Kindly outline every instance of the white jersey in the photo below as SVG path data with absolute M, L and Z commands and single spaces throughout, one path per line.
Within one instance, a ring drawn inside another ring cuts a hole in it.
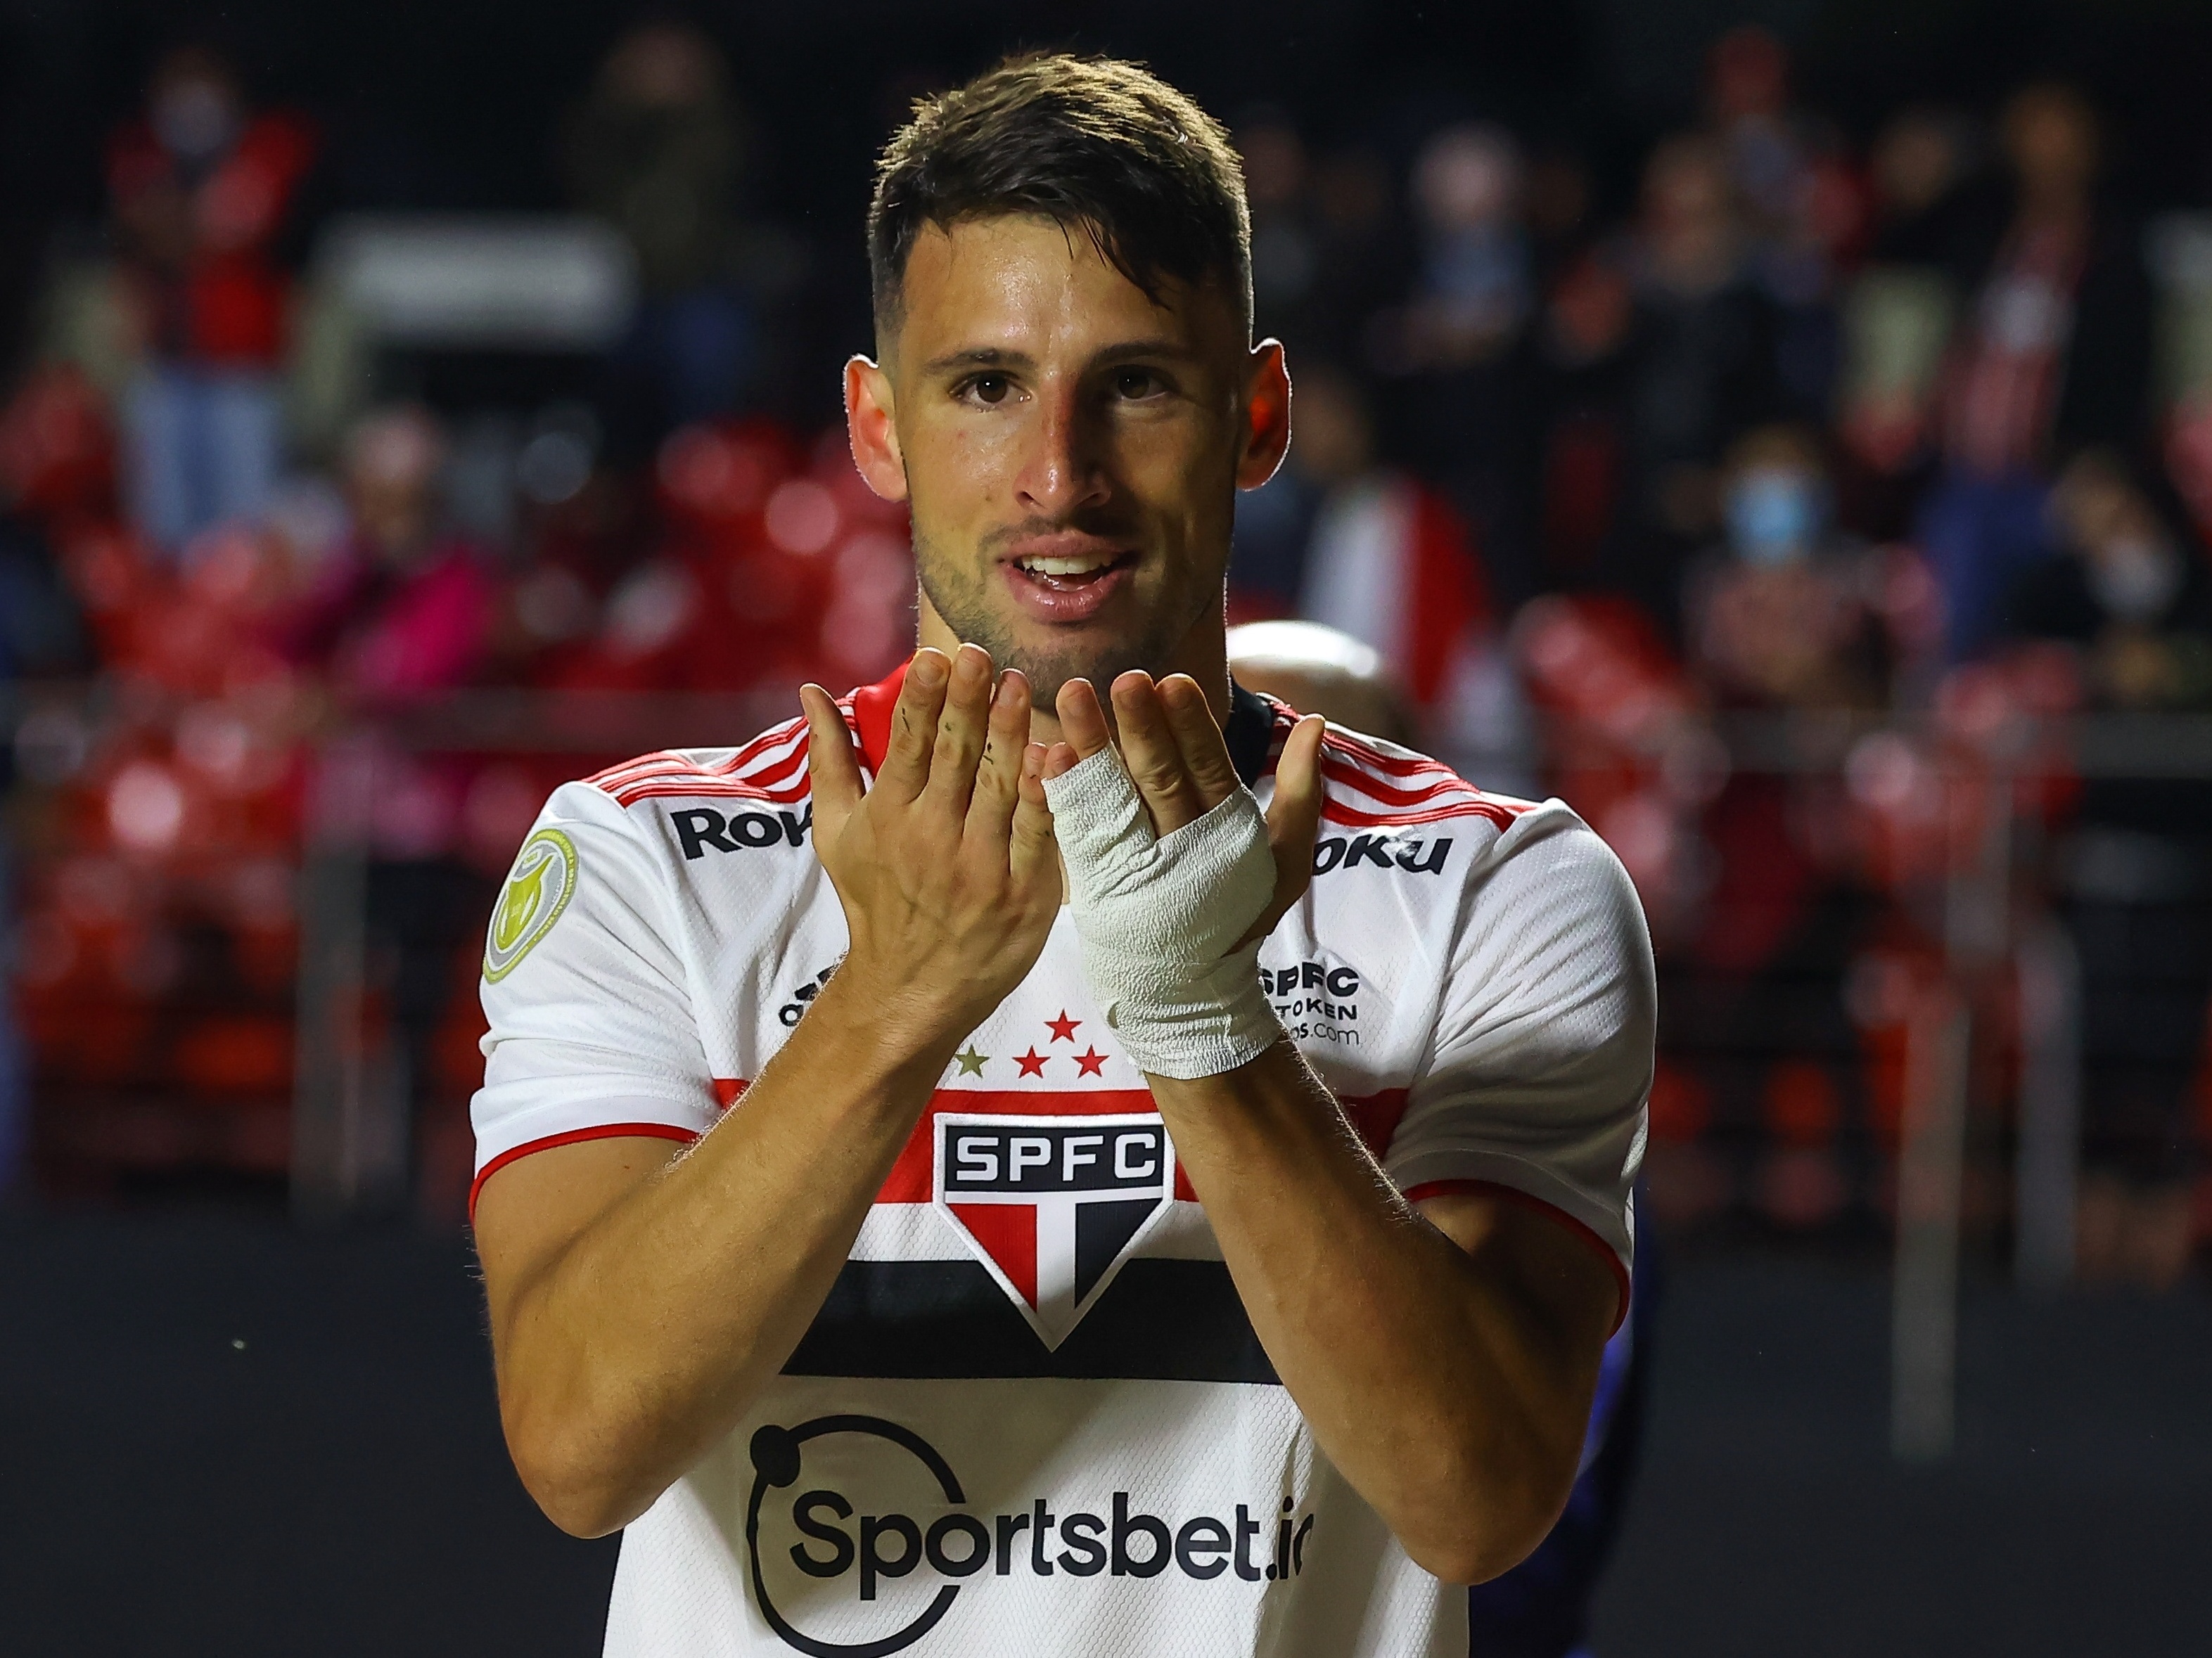
M 1321 1452 L 1255 1336 L 1145 1084 L 1089 999 L 1073 925 L 1065 909 L 1029 977 L 962 1045 L 866 1219 L 829 1298 L 789 1363 L 732 1433 L 627 1529 L 615 1581 L 605 1650 L 627 1657 L 1018 1653 L 1091 1658 L 1386 1658 L 1467 1653 L 1466 1595 L 1416 1566 Z M 1565 806 L 1488 797 L 1434 762 L 1332 727 L 1323 751 L 1328 797 L 1313 884 L 1262 949 L 1262 977 L 1281 1020 L 1402 1192 L 1486 1183 L 1563 1215 L 1626 1279 L 1653 1045 L 1654 975 L 1641 910 L 1619 862 Z M 842 909 L 812 850 L 803 721 L 732 750 L 655 754 L 556 792 L 520 853 L 491 925 L 485 973 L 487 1081 L 473 1102 L 478 1180 L 535 1150 L 597 1137 L 643 1134 L 687 1142 L 711 1130 L 796 1027 L 848 943 Z M 1264 803 L 1291 714 L 1240 689 L 1227 736 Z M 881 761 L 897 677 L 845 700 L 870 765 Z

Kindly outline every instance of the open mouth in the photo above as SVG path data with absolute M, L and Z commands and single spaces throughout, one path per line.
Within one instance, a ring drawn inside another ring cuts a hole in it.
M 1053 625 L 1089 622 L 1132 578 L 1139 559 L 1136 552 L 1104 544 L 1063 545 L 1017 554 L 1000 567 L 1017 603 L 1036 620 Z
M 1057 556 L 1034 555 L 1017 559 L 1014 563 L 1028 578 L 1054 591 L 1075 592 L 1134 562 L 1134 554 L 1103 549 L 1097 552 Z

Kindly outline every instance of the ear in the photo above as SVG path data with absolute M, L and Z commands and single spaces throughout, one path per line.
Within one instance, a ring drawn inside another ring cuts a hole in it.
M 908 498 L 908 484 L 895 424 L 893 400 L 889 377 L 874 361 L 857 354 L 845 365 L 844 390 L 850 449 L 858 470 L 873 492 L 887 501 L 902 501 Z
M 1237 471 L 1236 486 L 1243 490 L 1257 489 L 1273 477 L 1287 452 L 1291 434 L 1291 391 L 1283 345 L 1271 337 L 1251 349 L 1250 379 L 1246 404 L 1247 427 L 1243 452 Z

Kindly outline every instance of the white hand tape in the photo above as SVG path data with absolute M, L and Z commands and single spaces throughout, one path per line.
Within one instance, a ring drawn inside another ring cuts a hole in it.
M 1283 1035 L 1257 977 L 1258 942 L 1237 945 L 1272 900 L 1276 872 L 1261 812 L 1251 793 L 1242 786 L 1203 817 L 1164 837 L 1155 836 L 1139 795 L 1118 752 L 1110 747 L 1044 784 L 1069 881 L 1072 907 L 1091 989 L 1131 1059 L 1147 1074 L 1191 1080 L 1231 1070 L 1256 1057 Z

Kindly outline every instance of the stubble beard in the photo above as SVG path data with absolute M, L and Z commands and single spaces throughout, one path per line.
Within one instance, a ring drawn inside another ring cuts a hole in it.
M 931 606 L 958 641 L 985 647 L 996 668 L 1018 668 L 1030 682 L 1033 707 L 1042 713 L 1053 709 L 1061 687 L 1076 678 L 1088 679 L 1103 695 L 1115 677 L 1136 668 L 1158 676 L 1168 671 L 1172 653 L 1199 621 L 1209 600 L 1201 583 L 1198 592 L 1171 588 L 1134 638 L 1114 641 L 1071 641 L 1064 647 L 1039 648 L 1018 643 L 1004 598 L 995 604 L 989 586 L 996 568 L 988 565 L 978 578 L 959 561 L 938 556 L 917 531 L 915 544 L 919 583 Z M 1218 592 L 1211 601 L 1218 607 Z

